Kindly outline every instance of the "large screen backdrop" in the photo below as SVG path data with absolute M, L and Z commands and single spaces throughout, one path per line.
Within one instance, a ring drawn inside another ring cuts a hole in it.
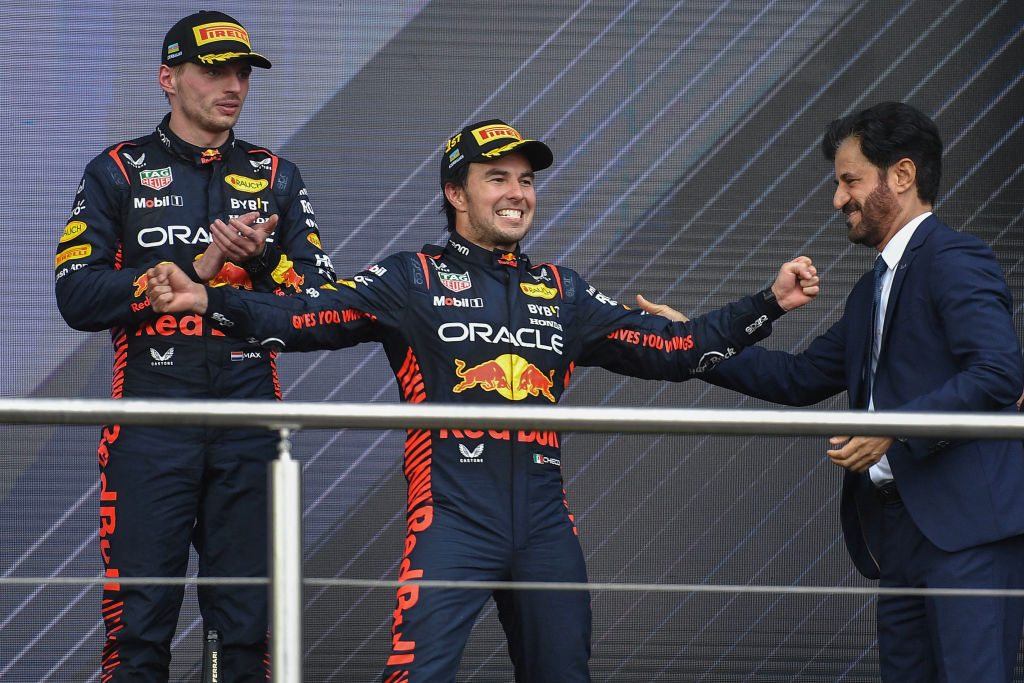
M 796 352 L 838 318 L 851 285 L 871 265 L 872 251 L 847 243 L 843 222 L 832 208 L 832 169 L 818 148 L 827 121 L 885 100 L 906 100 L 935 118 L 947 147 L 938 216 L 993 246 L 1014 293 L 1018 334 L 1024 329 L 1023 199 L 1024 5 L 1014 0 L 736 0 L 529 2 L 375 2 L 217 3 L 245 25 L 275 68 L 257 73 L 237 133 L 297 162 L 309 187 L 324 242 L 340 274 L 350 275 L 391 253 L 444 239 L 437 171 L 441 142 L 468 122 L 497 116 L 553 147 L 556 163 L 538 176 L 538 218 L 523 248 L 533 259 L 571 265 L 610 297 L 630 303 L 637 292 L 695 315 L 768 285 L 781 262 L 804 253 L 816 262 L 824 287 L 815 303 L 782 319 L 767 346 Z M 46 1 L 7 3 L 2 27 L 5 129 L 5 272 L 3 331 L 9 349 L 3 396 L 108 397 L 112 356 L 107 335 L 70 332 L 57 314 L 52 295 L 52 257 L 85 162 L 109 144 L 150 131 L 167 108 L 156 82 L 158 47 L 168 26 L 201 5 L 116 1 L 81 4 Z M 566 434 L 562 435 L 564 479 L 593 582 L 867 587 L 846 556 L 838 521 L 839 470 L 826 459 L 824 438 Z M 595 681 L 851 681 L 877 678 L 873 597 L 861 595 L 784 595 L 723 591 L 685 593 L 594 591 L 593 672 Z M 310 430 L 296 435 L 293 452 L 304 462 L 305 571 L 316 578 L 395 579 L 404 531 L 400 432 Z M 0 576 L 99 576 L 97 427 L 2 427 Z M 99 587 L 5 585 L 0 600 L 0 681 L 96 681 L 102 635 Z M 306 681 L 373 680 L 388 654 L 393 590 L 315 588 L 306 589 L 304 657 Z M 380 349 L 369 346 L 329 353 L 284 354 L 278 359 L 286 401 L 397 402 L 393 378 Z M 673 384 L 626 379 L 601 370 L 579 370 L 564 397 L 569 406 L 760 408 L 765 404 L 695 381 Z M 512 673 L 493 609 L 487 609 L 468 644 L 459 681 L 510 681 Z M 173 680 L 197 680 L 202 625 L 189 587 L 174 645 Z M 844 396 L 814 407 L 845 410 Z

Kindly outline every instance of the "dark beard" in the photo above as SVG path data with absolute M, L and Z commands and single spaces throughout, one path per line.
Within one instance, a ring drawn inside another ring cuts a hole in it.
M 879 185 L 868 195 L 863 204 L 852 201 L 847 203 L 843 208 L 844 213 L 859 211 L 861 215 L 860 224 L 855 227 L 847 218 L 848 239 L 855 244 L 861 244 L 874 248 L 883 241 L 888 234 L 893 220 L 898 211 L 898 206 L 896 198 L 884 179 L 880 179 Z

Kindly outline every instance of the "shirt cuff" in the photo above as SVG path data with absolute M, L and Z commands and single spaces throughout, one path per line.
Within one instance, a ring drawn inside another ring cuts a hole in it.
M 770 317 L 771 320 L 775 320 L 781 317 L 786 312 L 778 302 L 771 288 L 770 287 L 763 290 L 754 297 L 759 308 Z

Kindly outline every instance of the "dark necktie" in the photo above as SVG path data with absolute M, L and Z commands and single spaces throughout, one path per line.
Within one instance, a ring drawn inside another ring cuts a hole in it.
M 877 341 L 876 334 L 878 327 L 877 319 L 880 305 L 882 286 L 882 275 L 887 268 L 887 264 L 882 257 L 877 256 L 873 269 L 873 296 L 870 326 L 871 325 L 870 345 L 867 351 L 867 400 L 869 404 L 873 388 L 874 372 L 876 361 L 874 355 Z

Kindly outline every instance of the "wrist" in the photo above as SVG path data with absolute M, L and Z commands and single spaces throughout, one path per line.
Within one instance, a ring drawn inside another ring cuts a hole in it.
M 787 311 L 779 302 L 773 289 L 770 287 L 760 292 L 759 297 L 766 313 L 776 318 L 780 317 Z
M 200 258 L 192 262 L 192 269 L 184 269 L 192 282 L 202 284 L 211 279 L 217 274 L 215 273 L 211 273 L 207 275 L 205 265 L 203 263 L 204 259 Z
M 208 287 L 201 283 L 194 285 L 194 298 L 193 311 L 199 315 L 203 315 L 207 312 L 209 305 Z
M 253 275 L 257 275 L 269 270 L 268 243 L 264 241 L 259 253 L 243 261 L 241 265 L 246 271 Z

